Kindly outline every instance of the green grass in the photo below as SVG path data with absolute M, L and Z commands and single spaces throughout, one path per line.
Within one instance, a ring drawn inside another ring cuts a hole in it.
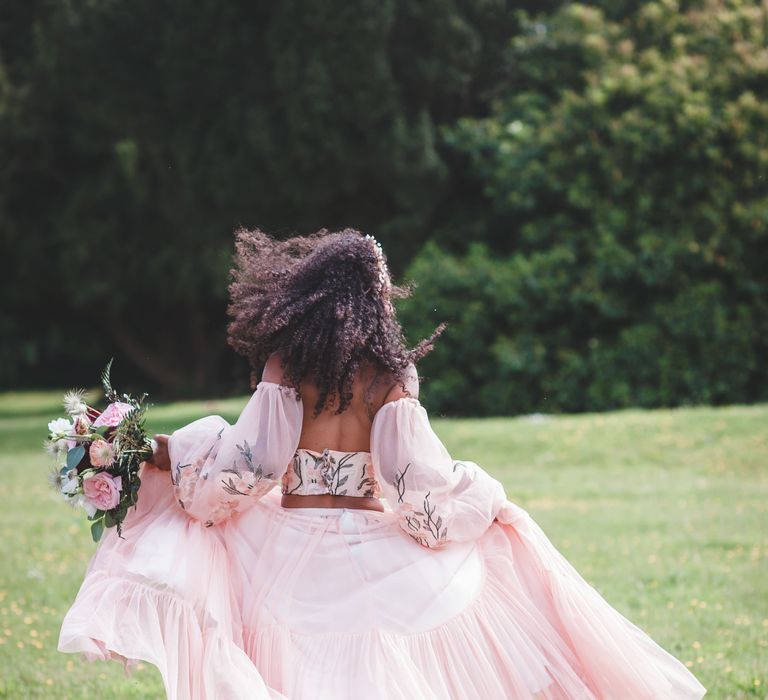
M 509 497 L 529 511 L 556 545 L 609 602 L 690 667 L 715 698 L 766 698 L 768 675 L 768 406 L 621 412 L 572 416 L 433 421 L 455 458 L 476 461 L 505 483 Z M 67 506 L 47 487 L 48 462 L 40 447 L 48 420 L 61 414 L 58 393 L 0 394 L 0 698 L 160 698 L 165 696 L 156 670 L 145 666 L 126 679 L 118 663 L 83 664 L 76 656 L 60 654 L 55 650 L 60 622 L 77 591 L 93 548 L 83 516 Z M 150 430 L 167 432 L 208 412 L 236 418 L 244 399 L 215 402 L 181 403 L 151 408 Z

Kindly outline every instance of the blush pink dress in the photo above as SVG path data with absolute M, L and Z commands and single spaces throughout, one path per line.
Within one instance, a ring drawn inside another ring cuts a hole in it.
M 650 700 L 702 698 L 706 691 L 688 669 L 610 605 L 569 564 L 525 510 L 507 499 L 502 485 L 473 462 L 453 459 L 431 427 L 425 410 L 416 398 L 403 398 L 383 405 L 373 420 L 370 453 L 298 450 L 304 410 L 294 391 L 278 384 L 261 382 L 234 426 L 218 416 L 207 416 L 174 432 L 170 438 L 171 474 L 144 466 L 139 504 L 125 522 L 123 540 L 111 529 L 96 550 L 77 598 L 62 623 L 59 650 L 83 653 L 88 659 L 118 659 L 129 665 L 141 659 L 160 668 L 168 697 L 177 700 L 286 698 L 290 700 L 436 700 L 585 699 Z M 281 508 L 280 491 L 287 493 L 328 493 L 384 497 L 388 510 Z

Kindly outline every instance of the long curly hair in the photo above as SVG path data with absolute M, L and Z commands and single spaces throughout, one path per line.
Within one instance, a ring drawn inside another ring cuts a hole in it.
M 351 402 L 356 371 L 366 360 L 402 384 L 408 363 L 415 364 L 432 349 L 434 341 L 445 329 L 443 322 L 428 337 L 409 350 L 390 300 L 411 295 L 412 284 L 399 286 L 392 283 L 383 251 L 359 231 L 349 228 L 335 233 L 324 229 L 313 234 L 277 240 L 258 229 L 252 230 L 242 228 L 236 231 L 236 250 L 231 274 L 228 334 L 228 343 L 251 363 L 251 388 L 259 382 L 258 372 L 272 353 L 278 352 L 282 360 L 284 381 L 301 395 L 300 384 L 309 377 L 320 392 L 314 411 L 317 416 L 337 395 L 340 401 L 335 413 L 342 413 Z

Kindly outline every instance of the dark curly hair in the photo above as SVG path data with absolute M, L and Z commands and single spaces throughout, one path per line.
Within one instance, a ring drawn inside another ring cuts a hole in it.
M 351 402 L 354 377 L 362 362 L 369 361 L 402 384 L 409 364 L 417 362 L 433 348 L 433 342 L 444 330 L 446 324 L 440 324 L 431 335 L 409 350 L 390 300 L 410 296 L 412 285 L 397 286 L 391 283 L 383 251 L 357 230 L 348 228 L 338 232 L 322 230 L 310 235 L 277 240 L 258 229 L 242 229 L 236 230 L 236 251 L 231 272 L 228 336 L 229 345 L 250 361 L 252 389 L 258 382 L 258 372 L 273 353 L 279 353 L 284 370 L 284 382 L 300 393 L 301 382 L 309 377 L 319 389 L 319 397 L 314 410 L 316 416 L 338 394 L 339 405 L 335 413 L 341 413 Z

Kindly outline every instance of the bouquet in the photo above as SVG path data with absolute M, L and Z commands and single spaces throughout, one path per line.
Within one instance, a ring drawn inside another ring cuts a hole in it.
M 87 514 L 93 539 L 98 543 L 106 527 L 115 527 L 121 537 L 121 526 L 129 508 L 137 503 L 140 485 L 139 470 L 141 463 L 152 456 L 153 447 L 144 427 L 146 393 L 137 398 L 125 394 L 119 395 L 111 386 L 110 374 L 112 359 L 100 375 L 107 405 L 102 413 L 85 403 L 83 389 L 66 392 L 63 403 L 69 418 L 59 418 L 48 423 L 49 435 L 44 444 L 47 451 L 58 462 L 51 474 L 51 483 L 71 505 L 82 507 Z

